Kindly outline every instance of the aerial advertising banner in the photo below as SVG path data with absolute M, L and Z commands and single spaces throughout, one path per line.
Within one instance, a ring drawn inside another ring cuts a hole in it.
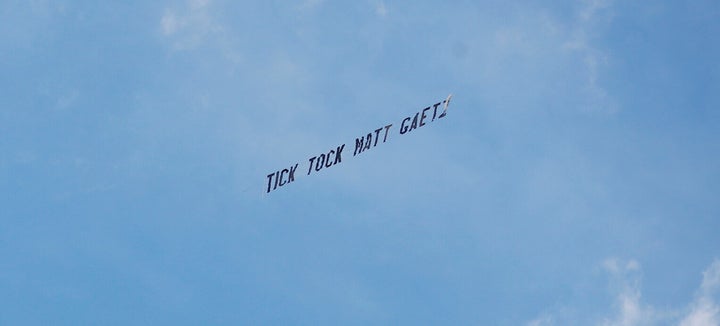
M 294 182 L 299 177 L 303 175 L 309 175 L 318 173 L 322 170 L 336 165 L 342 163 L 343 158 L 348 158 L 352 149 L 352 158 L 381 144 L 385 143 L 390 139 L 392 134 L 396 133 L 400 135 L 405 135 L 414 130 L 436 121 L 445 117 L 452 95 L 450 95 L 444 100 L 424 108 L 405 118 L 398 124 L 399 128 L 394 128 L 394 123 L 387 124 L 355 139 L 354 143 L 354 147 L 346 147 L 346 144 L 342 144 L 318 155 L 313 156 L 308 158 L 308 160 L 301 163 L 296 163 L 280 170 L 271 173 L 267 175 L 265 192 L 268 193 L 282 187 Z

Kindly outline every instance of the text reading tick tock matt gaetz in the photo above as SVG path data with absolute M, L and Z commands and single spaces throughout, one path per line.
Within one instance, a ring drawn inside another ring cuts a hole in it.
M 447 110 L 451 96 L 448 96 L 447 99 L 425 108 L 403 119 L 398 130 L 400 135 L 404 135 L 416 129 L 425 126 L 428 122 L 433 122 L 446 116 Z M 343 155 L 343 151 L 347 145 L 343 144 L 313 157 L 309 157 L 305 176 L 309 175 L 342 163 Z M 355 147 L 352 155 L 353 157 L 378 145 L 387 142 L 392 128 L 394 124 L 388 124 L 365 135 L 355 139 Z M 295 181 L 300 163 L 295 164 L 267 175 L 267 181 L 266 194 Z

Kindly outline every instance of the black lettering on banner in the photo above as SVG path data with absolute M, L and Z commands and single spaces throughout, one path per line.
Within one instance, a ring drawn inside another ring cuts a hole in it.
M 277 189 L 279 181 L 279 171 L 275 173 L 275 181 L 273 190 Z
M 272 174 L 267 175 L 268 180 L 268 184 L 266 193 L 269 193 L 270 191 L 271 186 L 272 182 L 272 178 L 274 175 L 274 173 L 270 173 Z
M 420 112 L 416 113 L 412 121 L 409 131 L 413 131 L 412 130 L 417 128 L 418 126 L 418 117 L 419 113 Z
M 375 139 L 373 147 L 377 146 L 377 143 L 379 139 L 379 134 L 382 129 L 383 128 L 380 128 L 375 130 Z
M 355 150 L 353 156 L 354 156 L 362 152 L 364 148 L 364 135 L 363 137 L 357 138 L 356 139 L 355 146 Z
M 295 164 L 293 168 L 292 166 L 289 171 L 289 179 L 288 183 L 293 182 L 294 182 L 294 174 L 298 166 L 298 164 Z
M 317 157 L 313 157 L 309 159 L 309 167 L 307 175 L 310 175 L 311 172 L 313 167 L 313 163 L 316 158 Z
M 372 141 L 372 133 L 368 133 L 368 135 L 366 137 L 366 141 L 365 146 L 363 150 L 367 150 L 370 149 Z
M 426 116 L 425 112 L 431 108 L 429 107 L 428 107 L 424 109 L 423 108 L 422 112 L 419 125 L 421 127 L 425 125 L 424 120 L 427 116 Z
M 429 122 L 445 117 L 452 95 L 449 95 L 446 100 L 436 103 L 421 110 L 413 115 L 407 117 L 402 120 L 399 132 L 402 135 L 421 127 L 425 126 Z M 309 164 L 307 175 L 311 175 L 313 169 L 317 172 L 342 162 L 342 153 L 346 145 L 346 143 L 317 156 L 310 157 L 308 160 Z M 378 145 L 381 133 L 384 128 L 385 132 L 382 143 L 387 141 L 389 132 L 393 124 L 388 124 L 383 127 L 374 130 L 361 137 L 355 139 L 355 145 L 353 156 L 355 156 Z M 266 175 L 267 181 L 266 193 L 286 185 L 295 181 L 295 176 L 299 163 L 294 164 L 296 165 Z M 445 104 L 441 113 L 437 112 L 439 107 Z M 432 107 L 433 113 L 431 118 L 428 112 Z
M 446 116 L 447 110 L 450 103 L 451 97 L 452 99 L 452 94 L 448 96 L 447 99 L 442 102 L 444 105 L 444 109 L 440 116 L 437 118 L 442 118 Z
M 283 169 L 280 174 L 280 181 L 279 186 L 284 186 L 287 182 L 283 179 L 286 172 L 287 173 L 290 171 L 287 169 Z
M 389 130 L 392 125 L 393 124 L 389 124 L 384 127 L 385 129 L 385 133 L 383 143 L 385 143 L 387 139 L 387 137 Z
M 441 102 L 439 102 L 435 104 L 434 103 L 433 108 L 434 108 L 433 117 L 431 121 L 431 122 L 435 120 L 437 112 L 437 107 L 443 103 Z
M 315 170 L 318 171 L 320 171 L 323 167 L 326 157 L 326 155 L 325 154 L 321 154 L 318 158 L 316 162 Z
M 341 145 L 343 146 L 338 146 L 336 152 L 336 154 L 334 164 L 336 164 L 341 163 L 342 159 L 341 156 L 343 148 L 344 150 L 345 144 Z
M 409 116 L 402 121 L 400 130 L 400 134 L 405 134 L 408 130 L 408 126 L 405 125 L 408 120 L 409 122 L 411 118 Z
M 327 158 L 325 163 L 325 167 L 327 168 L 333 165 L 332 161 L 330 160 L 331 154 L 331 153 L 333 154 L 336 152 L 333 150 L 329 150 L 331 151 L 327 154 Z
M 289 168 L 283 169 L 267 175 L 268 184 L 267 182 L 266 194 L 271 191 L 290 183 L 294 181 L 294 174 L 299 164 L 295 164 L 295 165 Z

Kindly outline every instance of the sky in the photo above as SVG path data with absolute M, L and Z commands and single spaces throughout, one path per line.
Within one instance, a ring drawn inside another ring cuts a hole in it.
M 235 1 L 213 0 L 128 1 L 2 0 L 0 8 L 0 325 L 671 325 L 694 326 L 720 325 L 720 41 L 720 2 L 712 0 L 677 1 L 603 0 L 518 1 L 294 0 Z M 444 99 L 453 93 L 447 116 L 400 135 L 401 121 Z M 392 123 L 387 141 L 353 157 L 356 139 Z M 341 162 L 307 175 L 309 159 L 345 144 Z M 299 164 L 292 182 L 267 193 L 268 175 Z

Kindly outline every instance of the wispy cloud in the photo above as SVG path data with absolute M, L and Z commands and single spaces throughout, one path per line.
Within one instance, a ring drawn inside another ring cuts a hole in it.
M 714 295 L 720 287 L 720 261 L 716 260 L 703 274 L 703 280 L 694 303 L 690 307 L 690 311 L 680 324 L 682 326 L 715 326 L 720 325 L 720 306 L 714 299 Z
M 645 304 L 641 301 L 640 276 L 640 265 L 636 260 L 623 261 L 614 258 L 605 260 L 603 266 L 617 284 L 619 289 L 615 299 L 616 312 L 614 317 L 606 318 L 598 325 L 607 326 L 652 325 L 658 317 L 656 311 L 650 306 Z
M 375 13 L 378 16 L 385 17 L 388 13 L 388 9 L 386 5 L 384 0 L 372 0 L 367 2 L 374 7 Z M 305 9 L 313 9 L 321 7 L 327 0 L 305 0 L 298 8 Z
M 473 80 L 482 83 L 483 89 L 487 90 L 489 102 L 497 102 L 498 107 L 514 107 L 523 110 L 537 104 L 539 108 L 570 109 L 595 114 L 613 114 L 619 110 L 619 105 L 605 83 L 605 77 L 613 64 L 612 52 L 600 43 L 601 38 L 612 22 L 614 8 L 611 1 L 584 1 L 567 16 L 559 15 L 548 6 L 539 6 L 530 4 L 516 5 L 498 10 L 494 15 L 501 14 L 508 16 L 499 21 L 490 15 L 479 20 L 473 34 L 466 34 L 455 53 L 467 53 L 463 56 L 457 55 L 457 74 L 468 80 Z M 457 13 L 461 18 L 463 13 Z
M 587 22 L 592 21 L 594 17 L 598 14 L 598 11 L 608 8 L 611 4 L 611 0 L 586 0 L 584 8 L 580 12 L 579 17 L 582 22 Z
M 527 326 L 546 326 L 555 325 L 555 322 L 552 316 L 545 314 L 544 314 L 533 320 L 527 323 Z
M 676 324 L 682 326 L 720 326 L 720 306 L 714 299 L 720 286 L 720 261 L 713 262 L 703 273 L 703 280 L 697 292 L 695 300 L 685 307 L 659 309 L 643 301 L 641 287 L 641 266 L 636 260 L 625 261 L 614 258 L 603 261 L 603 269 L 611 276 L 611 285 L 615 293 L 613 311 L 610 315 L 596 320 L 595 324 L 599 326 L 632 326 Z M 568 320 L 569 318 L 561 313 L 545 313 L 527 323 L 528 326 L 543 326 L 560 324 L 557 320 Z
M 591 41 L 593 34 L 593 29 L 597 24 L 600 17 L 610 11 L 612 3 L 611 0 L 585 0 L 583 8 L 579 11 L 575 20 L 571 27 L 569 39 L 564 43 L 563 48 L 568 51 L 576 53 L 581 56 L 585 67 L 586 79 L 585 91 L 595 105 L 589 105 L 587 109 L 595 111 L 605 111 L 609 113 L 617 111 L 617 105 L 611 101 L 607 92 L 601 85 L 599 81 L 600 69 L 608 65 L 609 58 L 607 54 L 594 46 Z
M 162 16 L 160 20 L 160 25 L 163 35 L 172 40 L 174 49 L 179 50 L 185 50 L 192 49 L 200 45 L 210 36 L 220 34 L 223 30 L 222 26 L 215 21 L 210 12 L 211 3 L 210 0 L 189 0 L 183 8 L 177 9 L 167 8 Z

